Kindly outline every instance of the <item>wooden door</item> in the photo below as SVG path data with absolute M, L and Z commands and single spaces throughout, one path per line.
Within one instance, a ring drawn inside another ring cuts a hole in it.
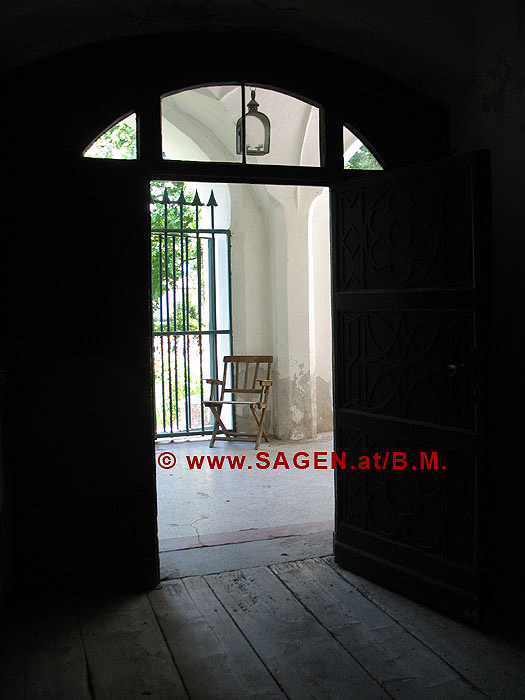
M 424 603 L 472 620 L 478 617 L 482 595 L 482 553 L 479 546 L 482 501 L 483 415 L 482 370 L 486 354 L 486 314 L 487 274 L 483 266 L 489 232 L 488 157 L 484 151 L 434 163 L 352 177 L 332 188 L 332 222 L 335 424 L 335 451 L 346 452 L 347 468 L 336 471 L 336 509 L 335 554 L 338 564 Z

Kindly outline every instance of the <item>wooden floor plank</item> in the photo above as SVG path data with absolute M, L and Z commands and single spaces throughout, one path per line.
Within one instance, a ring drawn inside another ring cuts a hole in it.
M 149 594 L 152 605 L 191 698 L 199 700 L 229 700 L 233 698 L 281 698 L 285 697 L 265 667 L 231 619 L 203 577 L 191 577 L 166 584 Z
M 79 700 L 89 700 L 91 695 L 83 645 L 75 600 L 66 598 L 47 599 L 45 606 L 40 600 L 29 600 L 24 606 L 25 629 L 26 683 L 26 700 L 37 700 L 51 698 L 75 697 Z
M 188 697 L 146 594 L 87 599 L 81 606 L 82 631 L 94 697 L 98 700 L 143 700 L 149 695 L 157 700 L 171 700 L 184 699 Z
M 314 561 L 280 561 L 270 568 L 265 566 L 174 581 L 149 594 L 84 598 L 75 609 L 76 600 L 32 599 L 10 610 L 11 615 L 4 616 L 0 641 L 0 700 L 118 700 L 198 698 L 209 700 L 286 697 L 301 700 L 308 698 L 425 700 L 471 700 L 479 695 L 472 686 L 492 700 L 525 700 L 525 669 L 522 658 L 489 634 L 452 620 L 337 567 L 330 556 Z
M 401 700 L 448 700 L 452 697 L 464 700 L 480 700 L 486 697 L 463 679 L 447 664 L 380 609 L 352 587 L 330 567 L 318 559 L 272 565 L 272 570 L 309 610 L 390 694 Z
M 24 626 L 20 618 L 23 610 L 11 603 L 9 611 L 4 611 L 0 623 L 0 699 L 5 700 L 20 700 L 25 698 L 26 680 L 25 669 Z
M 341 568 L 334 564 L 333 557 L 323 559 L 326 563 L 334 568 L 352 587 L 373 602 L 399 623 L 416 638 L 430 648 L 471 683 L 492 700 L 525 700 L 525 668 L 522 658 L 479 629 L 474 628 L 438 613 Z
M 264 662 L 271 671 L 289 698 L 301 700 L 308 698 L 358 700 L 377 700 L 390 697 L 295 598 L 266 566 L 241 571 L 207 576 L 206 579 Z
M 67 598 L 48 598 L 44 601 L 39 597 L 29 597 L 12 605 L 9 615 L 2 620 L 2 631 L 0 645 L 0 699 L 5 700 L 36 700 L 52 698 L 74 698 L 80 700 L 91 700 L 86 663 L 75 601 Z

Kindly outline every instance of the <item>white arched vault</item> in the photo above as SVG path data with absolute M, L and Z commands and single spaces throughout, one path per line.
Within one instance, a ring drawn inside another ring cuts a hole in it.
M 242 156 L 236 152 L 236 124 L 242 113 L 242 94 L 240 86 L 229 85 L 194 88 L 174 93 L 162 98 L 162 121 L 163 151 L 167 159 L 228 162 L 241 162 Z M 319 107 L 278 91 L 255 87 L 255 93 L 260 111 L 268 116 L 271 126 L 270 152 L 262 157 L 248 155 L 245 162 L 254 164 L 319 166 Z M 251 100 L 251 87 L 247 84 L 245 100 Z M 193 147 L 188 143 L 188 139 L 194 143 Z

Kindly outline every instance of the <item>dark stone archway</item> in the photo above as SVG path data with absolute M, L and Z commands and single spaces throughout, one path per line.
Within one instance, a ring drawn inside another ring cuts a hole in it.
M 9 302 L 4 318 L 8 330 L 4 353 L 9 370 L 9 454 L 17 543 L 17 581 L 24 582 L 37 568 L 42 583 L 74 582 L 75 587 L 92 583 L 124 582 L 134 586 L 152 586 L 158 577 L 150 377 L 150 333 L 147 202 L 149 177 L 163 176 L 166 166 L 159 157 L 158 95 L 180 88 L 206 83 L 249 80 L 304 96 L 324 106 L 326 130 L 324 182 L 336 178 L 342 169 L 342 126 L 344 122 L 379 154 L 388 168 L 432 159 L 447 154 L 447 127 L 442 110 L 403 84 L 360 64 L 275 36 L 258 36 L 264 52 L 251 51 L 252 41 L 242 36 L 198 33 L 119 40 L 55 56 L 5 76 L 2 89 L 6 102 L 17 107 L 5 116 L 3 161 L 9 172 L 5 228 L 13 233 L 5 242 L 3 276 Z M 138 112 L 142 151 L 137 162 L 88 162 L 80 156 L 86 145 L 114 119 L 131 111 Z M 271 174 L 275 181 L 288 182 L 294 176 L 284 170 Z M 222 171 L 220 164 L 212 164 L 209 178 Z M 126 396 L 125 409 L 115 397 Z

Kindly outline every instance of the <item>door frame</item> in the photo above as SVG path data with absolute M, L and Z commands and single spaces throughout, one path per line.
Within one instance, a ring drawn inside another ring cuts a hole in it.
M 403 86 L 385 76 L 373 75 L 370 93 L 376 92 L 371 107 L 368 102 L 364 113 L 344 116 L 339 93 L 335 91 L 328 93 L 329 83 L 320 83 L 316 89 L 299 91 L 301 82 L 279 70 L 278 80 L 256 80 L 261 69 L 254 71 L 254 84 L 281 91 L 319 106 L 320 167 L 314 167 L 166 161 L 162 158 L 161 118 L 161 95 L 205 84 L 239 84 L 248 80 L 236 78 L 204 82 L 189 79 L 183 84 L 176 85 L 171 74 L 164 77 L 165 90 L 161 81 L 148 84 L 134 104 L 127 99 L 123 104 L 122 114 L 137 113 L 137 161 L 99 161 L 82 158 L 82 169 L 98 172 L 104 170 L 107 178 L 116 177 L 124 170 L 129 169 L 142 192 L 142 202 L 149 203 L 149 189 L 151 180 L 164 180 L 258 184 L 269 185 L 297 185 L 330 187 L 337 182 L 361 176 L 363 171 L 344 170 L 343 127 L 350 129 L 374 154 L 385 170 L 404 164 L 407 154 L 393 143 L 390 121 L 378 123 L 374 102 L 389 104 L 392 94 L 398 90 L 406 100 L 401 112 L 421 115 L 421 120 L 417 122 L 416 145 L 407 152 L 412 163 L 446 153 L 446 140 L 443 120 L 438 107 L 430 106 L 425 99 L 411 93 Z M 144 578 L 158 581 L 160 576 L 156 514 L 156 494 L 154 434 L 153 428 L 150 432 L 151 471 L 139 478 L 148 480 L 155 492 L 148 519 L 152 532 L 155 550 L 147 560 L 155 562 L 155 571 L 146 571 Z M 377 148 L 364 134 L 367 128 L 356 128 L 354 124 L 364 123 L 369 116 L 373 124 L 371 130 L 382 143 Z M 150 390 L 153 385 L 153 368 L 151 354 L 149 360 Z M 149 347 L 152 347 L 151 326 L 148 330 Z M 151 276 L 151 260 L 149 254 L 146 263 Z M 231 62 L 223 75 L 231 74 Z M 426 119 L 429 129 L 419 127 Z M 144 292 L 151 301 L 151 288 Z M 153 404 L 151 403 L 151 425 L 153 425 Z M 359 65 L 359 70 L 366 74 L 367 69 Z M 387 152 L 387 157 L 383 155 L 382 146 Z M 399 123 L 399 114 L 393 118 Z M 244 68 L 249 71 L 249 61 Z M 115 111 L 111 116 L 115 123 Z
M 320 186 L 329 188 L 330 193 L 334 185 L 363 176 L 363 171 L 344 169 L 343 127 L 349 128 L 372 152 L 383 167 L 383 171 L 367 171 L 367 175 L 373 177 L 391 169 L 383 157 L 361 133 L 357 133 L 342 116 L 337 106 L 318 103 L 285 87 L 265 83 L 263 87 L 280 91 L 315 104 L 320 110 L 319 128 L 320 148 L 320 167 L 262 165 L 242 163 L 198 162 L 164 160 L 162 156 L 161 111 L 161 94 L 153 93 L 142 104 L 142 109 L 137 112 L 138 135 L 137 142 L 138 160 L 136 164 L 140 169 L 149 202 L 149 184 L 151 180 L 171 180 L 186 182 L 220 182 L 226 184 Z M 332 354 L 335 362 L 334 326 L 332 324 Z M 184 90 L 199 87 L 199 83 L 178 88 Z M 240 84 L 242 81 L 224 81 L 224 84 Z M 333 407 L 335 416 L 335 389 L 333 385 Z M 334 300 L 332 292 L 331 297 L 332 317 L 334 310 Z M 332 197 L 330 197 L 330 218 L 332 219 Z M 333 261 L 329 252 L 332 272 L 333 281 Z M 171 94 L 178 90 L 172 90 L 163 94 Z M 153 378 L 153 366 L 150 372 Z

